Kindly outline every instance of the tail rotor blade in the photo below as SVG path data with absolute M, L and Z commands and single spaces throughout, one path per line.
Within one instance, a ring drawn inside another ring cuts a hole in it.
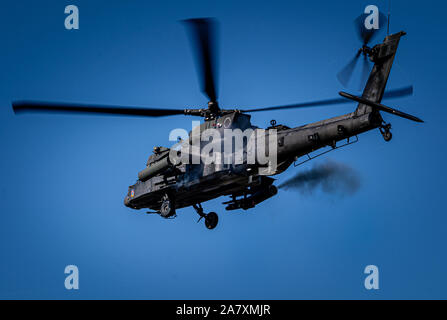
M 360 86 L 359 91 L 362 91 L 366 85 L 366 81 L 367 82 L 370 70 L 370 67 L 368 59 L 366 55 L 363 56 L 362 67 L 362 72 L 360 82 Z
M 357 34 L 363 45 L 368 45 L 368 44 L 380 31 L 387 23 L 387 16 L 379 12 L 379 14 L 378 29 L 367 29 L 365 25 L 365 21 L 371 18 L 369 18 L 369 14 L 363 14 L 354 20 L 354 23 Z
M 348 85 L 351 78 L 361 52 L 359 51 L 351 60 L 337 75 L 337 77 L 340 83 L 346 88 Z

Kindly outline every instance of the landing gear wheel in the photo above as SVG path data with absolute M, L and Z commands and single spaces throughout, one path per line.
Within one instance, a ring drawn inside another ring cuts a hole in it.
M 214 212 L 209 212 L 205 217 L 205 225 L 209 230 L 213 229 L 217 226 L 218 222 L 218 215 Z
M 201 222 L 199 221 L 204 218 L 205 220 L 205 225 L 207 229 L 213 229 L 217 226 L 218 222 L 218 216 L 215 212 L 211 212 L 207 214 L 205 213 L 204 212 L 202 207 L 200 203 L 196 203 L 198 204 L 193 204 L 193 208 L 195 209 L 197 213 L 200 217 L 197 222 Z
M 162 199 L 162 201 L 160 209 L 160 215 L 165 218 L 167 218 L 171 217 L 175 215 L 175 208 L 174 201 L 173 197 L 168 194 L 165 194 Z
M 386 142 L 389 142 L 392 138 L 392 133 L 389 131 L 385 131 L 387 132 L 383 133 L 383 137 Z

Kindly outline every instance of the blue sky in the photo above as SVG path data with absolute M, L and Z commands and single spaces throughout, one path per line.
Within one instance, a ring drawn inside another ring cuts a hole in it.
M 386 9 L 385 1 L 124 1 L 2 1 L 0 13 L 0 148 L 1 191 L 0 212 L 0 298 L 46 298 L 249 299 L 351 298 L 356 299 L 446 298 L 446 235 L 444 143 L 446 49 L 445 4 L 439 1 L 414 2 L 392 0 L 391 32 L 404 30 L 409 34 L 402 39 L 387 88 L 415 85 L 415 95 L 388 103 L 427 121 L 423 125 L 384 114 L 393 126 L 394 139 L 386 144 L 377 130 L 361 135 L 359 144 L 329 154 L 326 158 L 345 163 L 361 173 L 363 186 L 354 196 L 338 197 L 318 192 L 307 196 L 287 190 L 247 212 L 225 212 L 221 198 L 204 204 L 205 210 L 219 212 L 221 222 L 215 231 L 206 230 L 192 208 L 181 209 L 176 220 L 166 220 L 126 208 L 122 202 L 128 186 L 134 183 L 154 145 L 169 145 L 168 134 L 172 128 L 189 128 L 192 120 L 181 116 L 158 119 L 125 118 L 98 116 L 36 115 L 14 116 L 10 104 L 13 99 L 29 99 L 173 108 L 202 107 L 207 103 L 199 88 L 189 45 L 184 29 L 177 21 L 185 18 L 211 16 L 219 19 L 221 33 L 219 87 L 222 108 L 273 105 L 335 97 L 342 88 L 335 76 L 359 46 L 351 23 L 369 3 Z M 339 106 L 255 114 L 251 121 L 258 126 L 267 126 L 270 118 L 292 127 L 353 111 L 355 104 Z M 380 291 L 367 291 L 363 285 L 365 265 L 376 264 L 380 271 Z M 64 30 L 64 7 L 70 3 L 80 7 L 80 30 Z M 80 291 L 67 291 L 64 287 L 64 268 L 73 263 L 80 269 Z M 311 165 L 291 169 L 277 178 L 282 181 Z

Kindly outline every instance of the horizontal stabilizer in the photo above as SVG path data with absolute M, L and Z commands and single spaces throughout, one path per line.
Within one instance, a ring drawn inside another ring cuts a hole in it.
M 414 121 L 423 123 L 424 121 L 417 117 L 392 108 L 379 103 L 374 102 L 364 98 L 360 97 L 344 92 L 338 92 L 341 96 L 346 98 L 366 105 L 381 111 L 385 112 L 404 118 Z

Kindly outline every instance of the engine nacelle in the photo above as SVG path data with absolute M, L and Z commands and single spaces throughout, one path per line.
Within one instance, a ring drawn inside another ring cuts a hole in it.
M 166 170 L 171 166 L 171 162 L 169 160 L 169 156 L 167 156 L 153 163 L 148 166 L 143 170 L 138 173 L 138 176 L 139 180 L 143 181 L 147 181 L 149 179 Z

